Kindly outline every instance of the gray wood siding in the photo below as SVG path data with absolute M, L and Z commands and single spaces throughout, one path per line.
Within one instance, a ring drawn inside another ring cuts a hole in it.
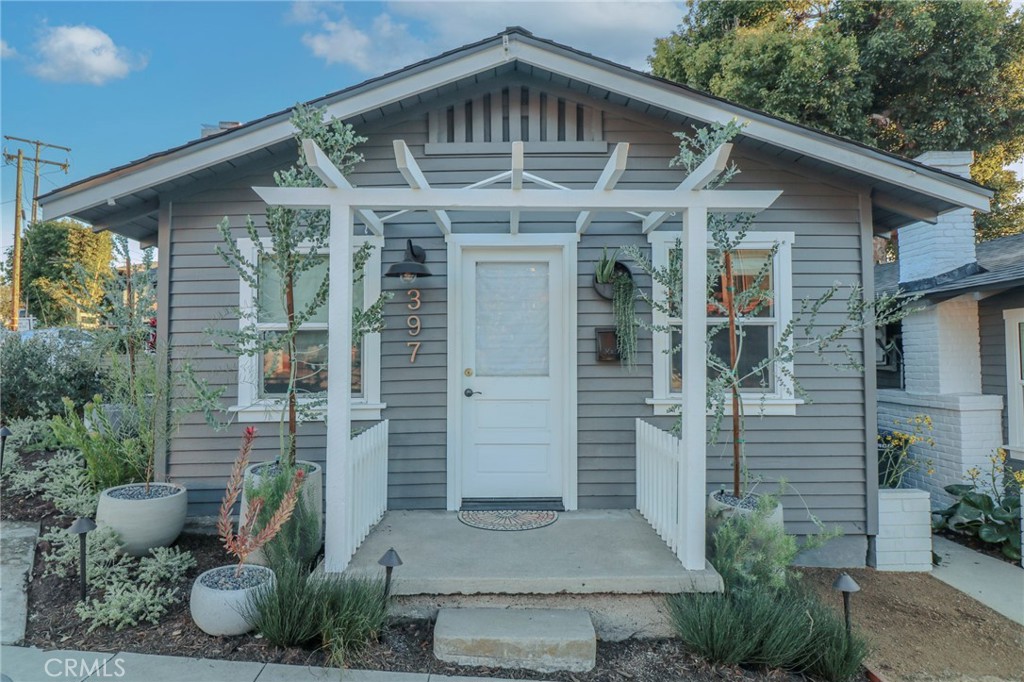
M 422 293 L 422 346 L 415 366 L 408 363 L 405 289 L 386 279 L 383 287 L 397 292 L 386 311 L 388 327 L 382 336 L 382 397 L 390 423 L 389 506 L 394 509 L 444 508 L 446 469 L 446 248 L 437 229 L 425 215 L 407 214 L 388 224 L 382 267 L 401 259 L 408 236 L 427 249 L 427 264 L 436 276 L 416 282 Z M 786 516 L 792 532 L 812 531 L 805 508 L 827 523 L 839 523 L 847 534 L 865 533 L 867 500 L 864 379 L 856 373 L 836 373 L 805 352 L 796 359 L 796 372 L 814 402 L 799 407 L 795 417 L 748 418 L 749 468 L 772 488 L 779 478 L 788 481 Z M 603 246 L 648 245 L 634 217 L 599 214 L 578 247 L 578 463 L 580 507 L 631 508 L 635 503 L 634 418 L 645 417 L 666 428 L 671 418 L 654 418 L 645 400 L 652 392 L 650 333 L 640 331 L 638 368 L 631 373 L 617 365 L 595 362 L 594 328 L 614 325 L 611 306 L 590 287 L 594 266 Z M 235 179 L 190 196 L 173 198 L 170 241 L 169 335 L 175 361 L 189 360 L 216 385 L 225 387 L 225 402 L 235 401 L 235 360 L 212 349 L 204 328 L 237 325 L 229 310 L 237 303 L 238 281 L 213 251 L 219 240 L 215 225 L 225 215 L 240 229 L 248 213 L 261 221 L 264 207 L 249 187 L 270 182 L 269 167 L 287 164 L 270 158 L 266 169 L 241 169 Z M 837 280 L 850 284 L 861 282 L 860 216 L 857 191 L 830 185 L 799 168 L 737 149 L 742 175 L 734 182 L 736 188 L 783 189 L 781 200 L 758 220 L 757 229 L 795 232 L 793 291 L 796 300 L 814 296 Z M 402 112 L 406 119 L 358 131 L 370 139 L 361 147 L 366 159 L 351 177 L 358 186 L 404 185 L 395 167 L 391 141 L 404 138 L 433 186 L 459 187 L 508 169 L 509 155 L 425 156 L 426 114 Z M 216 433 L 191 414 L 172 437 L 168 463 L 170 477 L 190 486 L 193 515 L 213 514 L 238 443 L 239 427 Z M 628 168 L 618 187 L 672 189 L 684 174 L 667 166 L 678 146 L 666 124 L 608 104 L 603 114 L 607 142 L 631 142 Z M 526 170 L 574 188 L 591 187 L 606 163 L 606 154 L 547 154 L 526 156 Z M 457 231 L 508 232 L 508 214 L 452 214 Z M 524 214 L 521 232 L 569 231 L 575 214 Z M 323 462 L 326 435 L 320 423 L 303 426 L 299 457 Z M 727 445 L 709 446 L 709 486 L 717 487 L 731 478 Z M 271 459 L 276 453 L 276 424 L 265 424 L 254 459 Z M 824 309 L 819 322 L 827 326 L 842 320 L 845 300 L 837 299 Z M 863 345 L 859 334 L 847 341 L 857 354 Z M 650 282 L 639 276 L 638 284 L 649 288 Z
M 1002 426 L 1002 443 L 1008 443 L 1007 384 L 1005 326 L 1003 315 L 1004 310 L 1024 308 L 1024 286 L 979 301 L 980 348 L 982 381 L 982 393 L 1003 396 Z

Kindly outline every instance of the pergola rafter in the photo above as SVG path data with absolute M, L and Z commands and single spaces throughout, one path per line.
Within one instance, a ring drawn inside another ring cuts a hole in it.
M 595 213 L 605 211 L 632 213 L 642 219 L 644 233 L 652 231 L 677 212 L 682 212 L 681 228 L 685 254 L 682 283 L 688 291 L 703 291 L 706 286 L 707 215 L 713 211 L 758 212 L 772 205 L 782 191 L 703 189 L 726 167 L 731 145 L 721 146 L 674 190 L 614 189 L 625 170 L 628 145 L 618 144 L 593 189 L 573 190 L 525 171 L 522 143 L 513 143 L 511 169 L 462 188 L 432 188 L 403 140 L 394 141 L 397 165 L 410 187 L 353 187 L 312 140 L 305 140 L 302 147 L 308 163 L 326 187 L 253 187 L 268 205 L 330 210 L 329 260 L 331 273 L 352 272 L 352 230 L 357 217 L 378 234 L 383 234 L 385 222 L 408 211 L 427 211 L 447 239 L 453 235 L 450 211 L 467 210 L 509 211 L 511 233 L 528 244 L 530 235 L 518 235 L 519 215 L 529 211 L 559 211 L 579 213 L 573 226 L 578 239 L 587 229 Z M 357 546 L 351 508 L 354 468 L 347 444 L 351 431 L 351 362 L 353 285 L 350 276 L 331 278 L 328 308 L 330 381 L 328 385 L 327 424 L 328 457 L 326 499 L 327 524 L 325 565 L 330 573 L 344 570 Z M 685 331 L 683 343 L 682 447 L 677 485 L 680 492 L 678 535 L 673 546 L 686 569 L 704 569 L 704 502 L 706 473 L 705 414 L 706 368 L 706 309 L 699 297 L 684 297 L 680 313 Z M 527 180 L 544 189 L 525 189 Z M 509 188 L 493 187 L 507 179 Z M 377 210 L 394 212 L 379 218 Z

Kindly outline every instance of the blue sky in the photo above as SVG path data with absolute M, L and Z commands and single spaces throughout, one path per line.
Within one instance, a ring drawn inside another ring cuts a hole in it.
M 0 133 L 72 147 L 70 174 L 44 166 L 40 193 L 198 137 L 201 125 L 226 120 L 251 120 L 495 33 L 510 25 L 519 24 L 536 33 L 641 69 L 655 39 L 675 28 L 684 13 L 683 2 L 521 2 L 505 1 L 441 2 L 23 2 L 4 0 L 0 5 Z M 15 176 L 14 167 L 4 166 L 0 199 L 0 248 L 7 248 L 12 234 Z M 63 161 L 65 152 L 50 150 L 44 157 Z M 31 172 L 26 171 L 26 193 L 31 193 Z

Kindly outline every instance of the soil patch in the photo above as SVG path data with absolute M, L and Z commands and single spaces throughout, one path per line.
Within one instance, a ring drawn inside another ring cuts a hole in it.
M 848 570 L 862 589 L 851 597 L 851 609 L 853 622 L 872 642 L 873 650 L 868 663 L 891 682 L 937 680 L 945 682 L 990 679 L 1013 681 L 1024 680 L 1024 628 L 928 574 L 880 572 L 868 569 Z M 802 569 L 808 584 L 841 613 L 841 597 L 830 588 L 838 572 L 833 569 Z

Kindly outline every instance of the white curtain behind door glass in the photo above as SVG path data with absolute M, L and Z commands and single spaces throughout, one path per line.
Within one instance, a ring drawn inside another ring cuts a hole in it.
M 481 262 L 476 264 L 476 375 L 481 376 L 549 376 L 549 359 L 549 268 L 547 262 L 515 262 L 495 263 Z

